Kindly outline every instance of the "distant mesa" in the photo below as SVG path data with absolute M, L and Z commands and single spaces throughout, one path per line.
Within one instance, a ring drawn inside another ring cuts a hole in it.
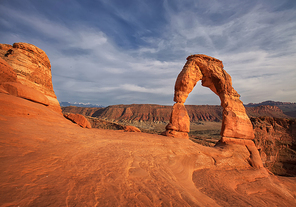
M 287 116 L 291 117 L 296 118 L 296 103 L 287 102 L 271 101 L 263 101 L 265 102 L 257 103 L 250 103 L 246 105 L 247 109 L 251 107 L 267 107 L 272 108 L 270 107 L 278 108 Z M 280 116 L 279 118 L 281 118 Z
M 152 104 L 132 104 L 130 105 L 114 105 L 103 108 L 95 107 L 90 107 L 68 106 L 62 107 L 63 113 L 78 113 L 87 116 L 94 117 L 106 120 L 118 122 L 124 121 L 141 122 L 169 122 L 172 109 L 172 106 L 168 106 Z M 216 105 L 185 105 L 188 114 L 191 122 L 209 121 L 214 122 L 222 122 L 223 114 L 223 107 Z M 267 106 L 246 107 L 246 112 L 249 117 L 254 117 L 269 116 L 279 118 L 289 118 L 289 116 L 285 115 L 279 107 L 275 106 L 271 106 L 265 105 Z
M 1 87 L 0 91 L 46 105 L 53 110 L 61 114 L 61 109 L 58 101 L 53 89 L 52 81 L 51 66 L 50 62 L 45 52 L 37 47 L 31 44 L 25 43 L 14 43 L 13 45 L 5 44 L 0 44 L 0 54 L 1 76 L 0 81 Z

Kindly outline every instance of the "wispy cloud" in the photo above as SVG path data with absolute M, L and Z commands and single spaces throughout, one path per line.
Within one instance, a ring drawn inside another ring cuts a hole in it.
M 143 1 L 126 4 L 122 2 L 104 1 L 88 2 L 82 3 L 75 0 L 64 12 L 60 9 L 63 3 L 24 1 L 19 7 L 12 2 L 4 1 L 0 7 L 0 26 L 5 29 L 0 32 L 3 43 L 24 42 L 32 43 L 45 51 L 51 59 L 54 89 L 60 101 L 83 102 L 88 102 L 106 105 L 125 103 L 149 103 L 172 104 L 174 85 L 175 79 L 182 68 L 188 55 L 192 54 L 201 53 L 213 56 L 223 61 L 226 71 L 232 76 L 234 88 L 240 93 L 244 102 L 259 102 L 269 99 L 295 102 L 296 76 L 295 62 L 296 58 L 296 27 L 295 23 L 296 15 L 296 5 L 277 2 L 261 1 L 253 1 L 239 2 L 232 0 L 210 2 L 206 1 L 170 1 Z M 187 100 L 186 104 L 219 104 L 219 100 L 208 88 L 202 88 L 199 83 Z

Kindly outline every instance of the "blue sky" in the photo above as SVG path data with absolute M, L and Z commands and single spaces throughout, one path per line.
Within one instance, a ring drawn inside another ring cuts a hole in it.
M 51 61 L 53 85 L 59 101 L 80 102 L 105 105 L 141 103 L 148 103 L 172 105 L 175 80 L 186 61 L 186 57 L 192 54 L 205 54 L 223 60 L 225 70 L 232 76 L 233 86 L 241 96 L 241 100 L 245 103 L 266 101 L 267 100 L 296 102 L 296 0 L 290 0 L 195 0 L 79 0 L 52 0 L 48 1 L 34 0 L 0 0 L 0 43 L 12 44 L 16 42 L 25 42 L 33 44 L 45 51 Z M 185 104 L 220 104 L 219 98 L 207 88 L 202 87 L 199 82 L 188 98 Z

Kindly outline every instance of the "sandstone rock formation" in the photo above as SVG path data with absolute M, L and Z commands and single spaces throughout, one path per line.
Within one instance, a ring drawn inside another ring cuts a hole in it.
M 190 120 L 186 109 L 183 103 L 176 103 L 173 107 L 173 109 L 171 115 L 170 122 L 166 127 L 167 136 L 170 136 L 182 138 L 188 138 L 188 133 L 190 130 Z
M 88 117 L 90 116 L 86 117 L 91 124 L 92 128 L 104 129 L 115 130 L 124 130 L 124 126 L 123 125 L 112 122 L 107 121 L 93 117 Z
M 49 103 L 48 107 L 60 113 L 61 111 L 59 103 L 54 92 L 52 82 L 51 67 L 50 62 L 47 56 L 44 51 L 33 45 L 26 43 L 14 43 L 13 46 L 6 44 L 0 44 L 0 59 L 1 57 L 0 64 L 2 65 L 8 63 L 13 69 L 16 74 L 18 82 L 37 91 L 41 92 L 45 96 Z M 7 80 L 4 82 L 13 82 L 10 77 L 9 79 L 5 78 Z M 6 63 L 2 63 L 4 59 Z
M 247 139 L 253 139 L 254 135 L 251 123 L 247 115 L 242 102 L 239 98 L 241 96 L 232 88 L 232 81 L 230 76 L 223 68 L 222 61 L 205 55 L 192 55 L 187 58 L 187 61 L 183 69 L 178 76 L 175 85 L 175 92 L 174 101 L 177 103 L 174 105 L 184 105 L 189 93 L 191 92 L 198 81 L 202 79 L 202 85 L 211 89 L 220 98 L 223 109 L 223 119 L 222 123 L 221 136 L 225 137 Z M 177 109 L 173 109 L 169 128 L 167 128 L 166 135 L 170 136 L 171 135 L 178 137 L 180 133 L 187 132 L 187 129 L 181 128 L 178 119 L 181 120 L 187 119 L 188 115 L 185 113 L 175 116 Z M 177 129 L 172 129 L 172 125 Z
M 134 126 L 128 126 L 130 125 L 126 126 L 125 125 L 124 130 L 126 132 L 141 132 L 141 130 Z
M 91 116 L 96 117 L 92 115 L 95 113 L 98 114 L 102 109 L 103 111 L 103 108 L 93 107 L 90 108 L 86 107 L 69 106 L 65 107 L 61 107 L 63 113 L 69 113 L 80 114 L 84 116 Z
M 265 102 L 257 103 L 250 103 L 246 105 L 247 109 L 250 107 L 263 106 L 275 106 L 282 110 L 284 114 L 290 117 L 296 118 L 296 103 L 287 102 L 271 101 L 263 101 Z M 276 117 L 279 118 L 288 118 L 286 117 Z M 275 117 L 274 115 L 273 117 Z
M 17 78 L 17 76 L 12 67 L 4 60 L 0 57 L 0 83 L 7 82 L 16 82 Z
M 247 107 L 246 106 L 246 111 L 248 116 L 251 117 L 257 117 L 266 116 L 280 118 L 289 118 L 289 116 L 283 113 L 283 111 L 277 106 L 263 105 L 259 105 L 261 106 Z
M 296 120 L 270 117 L 258 117 L 256 118 L 250 118 L 253 125 L 255 134 L 255 143 L 260 152 L 260 154 L 264 167 L 268 168 L 272 172 L 278 175 L 291 176 L 296 176 Z
M 46 105 L 47 107 L 49 104 L 49 102 L 46 96 L 40 92 L 34 89 L 20 83 L 16 82 L 6 82 L 2 84 L 2 86 L 9 94 L 13 95 L 30 100 L 34 102 L 35 102 Z
M 254 139 L 254 134 L 252 125 L 247 115 L 242 102 L 239 98 L 241 96 L 236 92 L 232 86 L 232 81 L 230 76 L 223 68 L 222 61 L 205 55 L 192 55 L 187 58 L 187 62 L 178 76 L 175 85 L 175 91 L 174 98 L 175 104 L 172 111 L 170 122 L 167 126 L 163 135 L 181 138 L 188 138 L 188 135 L 190 124 L 188 115 L 184 105 L 189 93 L 191 92 L 198 81 L 201 80 L 203 86 L 210 88 L 220 98 L 223 109 L 223 116 L 221 132 L 222 138 L 218 144 L 218 145 L 225 144 L 236 144 L 246 146 L 250 153 L 250 164 L 257 168 L 264 167 L 260 158 L 259 153 L 254 144 L 251 140 Z
M 83 128 L 92 128 L 90 123 L 83 115 L 77 114 L 64 114 L 64 118 L 65 117 L 73 122 L 77 124 Z

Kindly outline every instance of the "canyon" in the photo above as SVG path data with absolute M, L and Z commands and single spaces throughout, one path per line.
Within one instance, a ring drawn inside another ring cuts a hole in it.
M 230 139 L 214 146 L 204 146 L 190 140 L 141 132 L 137 128 L 124 126 L 112 122 L 106 119 L 126 121 L 128 126 L 132 123 L 154 122 L 166 125 L 170 119 L 172 107 L 153 105 L 132 106 L 128 107 L 123 105 L 105 108 L 79 109 L 81 114 L 85 115 L 89 123 L 80 115 L 69 115 L 70 120 L 64 117 L 52 88 L 50 63 L 45 53 L 35 46 L 25 43 L 16 43 L 12 45 L 1 44 L 0 70 L 3 75 L 0 82 L 0 206 L 7 206 L 296 206 L 296 182 L 295 177 L 276 176 L 258 162 L 266 163 L 273 158 L 270 153 L 263 153 L 258 157 L 260 151 L 265 152 L 264 148 L 270 139 L 265 136 L 274 135 L 282 142 L 282 149 L 292 140 L 282 137 L 295 134 L 293 121 L 282 121 L 284 118 L 272 119 L 254 118 L 252 128 L 256 134 L 262 135 L 262 139 L 254 140 L 258 145 L 254 147 L 248 143 L 252 140 L 234 142 Z M 217 119 L 203 112 L 201 116 L 189 108 L 185 109 L 190 114 L 195 114 L 192 119 L 213 120 L 202 123 L 221 123 L 221 119 Z M 94 128 L 95 124 L 107 127 L 111 126 L 119 130 L 114 130 Z M 270 151 L 279 146 L 275 142 Z M 168 116 L 164 117 L 162 111 L 167 111 Z M 82 127 L 75 123 L 85 123 Z M 266 107 L 263 111 L 271 110 Z M 85 127 L 90 124 L 94 125 L 91 127 Z M 132 107 L 136 108 L 136 113 Z

